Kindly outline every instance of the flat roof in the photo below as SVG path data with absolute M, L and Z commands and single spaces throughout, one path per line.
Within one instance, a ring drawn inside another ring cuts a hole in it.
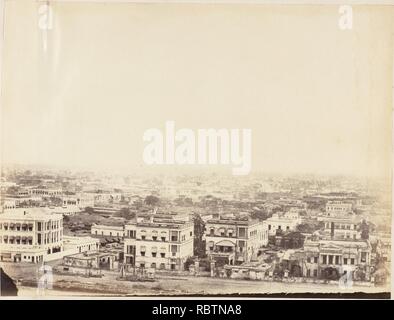
M 43 219 L 47 220 L 52 219 L 61 219 L 63 218 L 62 214 L 53 213 L 48 207 L 35 207 L 33 208 L 19 208 L 7 209 L 2 213 L 0 215 L 0 220 L 32 220 Z

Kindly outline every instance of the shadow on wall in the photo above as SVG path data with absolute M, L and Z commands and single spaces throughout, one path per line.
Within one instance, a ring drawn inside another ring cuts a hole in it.
M 2 268 L 0 268 L 0 273 L 1 277 L 0 284 L 0 296 L 17 296 L 18 290 L 13 280 L 4 272 Z

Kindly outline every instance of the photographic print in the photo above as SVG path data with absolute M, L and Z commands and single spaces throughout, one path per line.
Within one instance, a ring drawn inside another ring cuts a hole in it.
M 37 299 L 67 297 L 75 299 L 109 297 L 263 297 L 271 295 L 347 294 L 352 293 L 391 294 L 392 131 L 394 32 L 394 7 L 390 1 L 363 2 L 299 1 L 69 1 L 4 0 L 1 57 L 1 103 L 0 260 L 2 297 Z

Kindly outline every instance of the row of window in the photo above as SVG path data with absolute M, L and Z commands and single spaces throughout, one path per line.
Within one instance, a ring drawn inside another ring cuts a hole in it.
M 116 236 L 114 231 L 114 233 L 110 232 L 109 231 L 109 236 L 114 236 L 119 237 L 123 236 L 123 233 L 119 232 L 116 232 Z M 104 236 L 108 236 L 108 234 L 104 234 L 104 231 L 101 231 L 101 235 Z M 96 229 L 95 231 L 95 235 L 98 235 L 98 231 Z
M 6 244 L 17 244 L 28 245 L 32 245 L 32 239 L 24 239 L 26 240 L 18 239 L 3 239 L 3 243 Z M 2 242 L 0 237 L 0 243 Z
M 280 225 L 278 225 L 276 229 L 277 230 L 282 230 L 282 226 Z M 271 230 L 272 228 L 273 227 L 269 224 L 268 226 L 268 230 Z M 286 231 L 290 230 L 290 226 L 286 226 Z
M 11 231 L 33 231 L 33 225 L 24 225 L 12 226 L 4 225 L 4 230 L 6 231 L 10 230 Z M 0 223 L 0 225 L 0 231 L 2 228 Z
M 354 225 L 352 224 L 339 224 L 331 223 L 334 224 L 334 228 L 337 229 L 349 230 L 354 229 Z M 327 222 L 325 227 L 328 229 L 329 228 L 331 228 L 330 222 Z M 352 227 L 353 225 L 353 229 Z
M 157 235 L 153 233 L 150 238 L 148 238 L 145 232 L 141 232 L 140 239 L 141 240 L 145 240 L 160 241 L 164 242 L 168 241 L 166 236 L 162 235 L 160 237 Z M 171 233 L 171 238 L 170 236 L 171 242 L 177 242 L 179 238 L 178 236 L 178 232 L 175 231 Z M 135 239 L 136 237 L 136 231 L 132 230 L 130 230 L 127 232 L 127 236 L 130 238 Z M 181 237 L 181 241 L 185 241 L 186 239 L 186 235 L 182 235 Z M 190 237 L 194 236 L 193 235 L 193 233 L 191 230 L 190 232 Z M 97 230 L 96 233 L 97 235 Z
M 339 265 L 340 263 L 340 256 L 336 255 L 322 255 L 322 264 L 328 264 Z M 348 264 L 353 265 L 355 264 L 355 258 L 343 258 L 343 264 L 346 265 Z M 361 261 L 364 262 L 366 261 Z
M 230 237 L 237 237 L 237 235 L 233 228 L 229 228 L 227 229 L 222 227 L 215 229 L 214 227 L 210 227 L 209 229 L 210 231 L 209 235 L 212 236 L 219 235 L 225 237 L 225 236 Z M 247 228 L 238 228 L 238 237 L 246 237 L 247 235 Z M 255 234 L 257 234 L 257 230 L 251 232 L 250 235 Z M 214 232 L 217 231 L 219 232 Z

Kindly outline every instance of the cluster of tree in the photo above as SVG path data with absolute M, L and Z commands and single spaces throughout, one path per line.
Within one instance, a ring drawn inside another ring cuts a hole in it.
M 131 208 L 121 208 L 119 212 L 116 213 L 116 217 L 117 216 L 127 219 L 131 219 L 135 218 L 135 216 L 136 214 L 129 209 Z
M 366 240 L 370 239 L 369 238 L 370 226 L 366 221 L 367 220 L 363 220 L 359 226 L 361 233 L 361 239 Z
M 254 210 L 251 214 L 251 218 L 254 219 L 259 219 L 257 220 L 261 221 L 265 220 L 271 216 L 266 210 L 262 209 L 258 210 Z
M 153 195 L 150 195 L 146 197 L 144 201 L 145 204 L 151 206 L 155 206 L 159 204 L 160 203 L 160 199 L 157 197 Z
M 324 223 L 320 221 L 315 221 L 317 222 L 302 223 L 298 225 L 297 224 L 296 231 L 303 233 L 312 233 L 323 228 L 324 227 Z
M 205 257 L 206 253 L 206 244 L 204 239 L 203 241 L 203 237 L 205 232 L 205 222 L 204 222 L 199 214 L 195 213 L 193 217 L 194 227 L 194 255 L 200 258 Z

